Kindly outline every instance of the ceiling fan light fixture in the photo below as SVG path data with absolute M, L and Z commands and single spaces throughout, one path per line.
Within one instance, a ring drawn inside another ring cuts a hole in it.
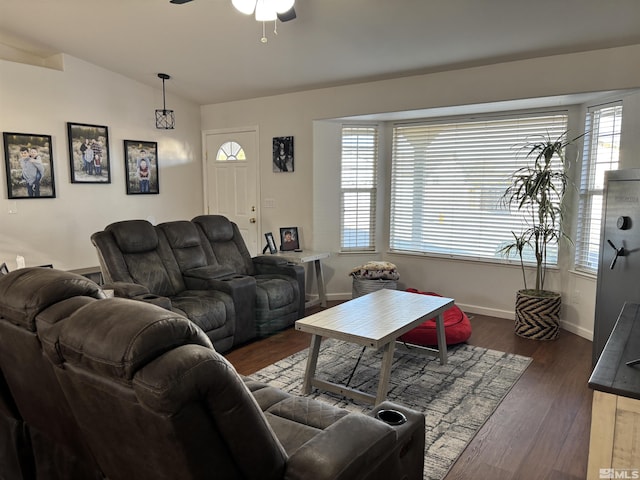
M 268 0 L 257 0 L 255 11 L 255 19 L 262 22 L 269 21 L 275 21 L 277 18 L 277 13 L 275 9 L 272 1 Z
M 256 0 L 232 0 L 233 6 L 240 12 L 244 14 L 249 15 L 253 14 L 256 7 Z
M 276 12 L 277 13 L 284 13 L 288 11 L 294 6 L 295 0 L 271 0 L 270 4 L 271 2 Z

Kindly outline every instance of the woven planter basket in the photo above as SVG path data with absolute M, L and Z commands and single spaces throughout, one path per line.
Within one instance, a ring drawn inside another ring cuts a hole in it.
M 388 289 L 397 290 L 397 280 L 373 279 L 362 279 L 353 277 L 352 290 L 352 298 L 356 298 L 382 289 Z
M 520 336 L 525 338 L 541 340 L 553 340 L 557 338 L 559 329 L 561 302 L 561 295 L 554 292 L 548 292 L 554 294 L 549 296 L 538 296 L 529 294 L 522 290 L 517 292 L 515 310 L 515 333 Z

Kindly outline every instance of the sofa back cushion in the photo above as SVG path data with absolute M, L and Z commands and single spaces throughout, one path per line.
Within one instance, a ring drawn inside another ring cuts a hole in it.
M 202 215 L 195 218 L 191 221 L 199 227 L 204 242 L 210 246 L 210 254 L 209 263 L 216 263 L 225 268 L 243 275 L 254 275 L 255 272 L 251 256 L 236 224 L 230 221 L 226 217 L 219 215 Z
M 177 263 L 163 233 L 158 231 L 148 222 L 144 220 L 130 220 L 115 223 L 108 225 L 103 232 L 98 232 L 92 235 L 91 239 L 97 250 L 104 277 L 107 282 L 123 282 L 136 283 L 147 287 L 151 293 L 162 296 L 172 296 L 186 289 Z
M 192 269 L 207 266 L 207 256 L 200 233 L 196 225 L 188 221 L 174 221 L 160 224 L 155 228 L 163 231 L 181 272 L 183 273 Z
M 78 308 L 89 303 L 97 303 L 105 296 L 94 282 L 77 274 L 46 268 L 33 267 L 16 270 L 0 278 L 0 338 L 2 342 L 0 349 L 0 370 L 15 402 L 15 407 L 30 429 L 37 468 L 49 469 L 59 474 L 55 478 L 67 478 L 90 475 L 98 470 L 87 449 L 67 401 L 58 383 L 53 366 L 43 354 L 43 344 L 40 337 L 42 330 L 65 321 L 70 314 Z
M 127 478 L 146 479 L 208 479 L 212 477 L 234 479 L 274 479 L 283 477 L 286 455 L 252 396 L 232 366 L 216 352 L 200 329 L 183 317 L 144 303 L 114 298 L 78 310 L 57 332 L 61 368 L 59 378 L 76 416 L 84 427 L 85 436 L 106 476 L 114 480 Z

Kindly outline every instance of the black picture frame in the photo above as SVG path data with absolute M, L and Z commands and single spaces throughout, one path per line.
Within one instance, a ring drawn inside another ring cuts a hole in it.
M 107 184 L 111 183 L 108 127 L 104 126 L 88 124 L 67 122 L 68 144 L 71 183 L 102 183 Z
M 48 198 L 55 198 L 55 184 L 54 165 L 52 149 L 52 139 L 51 135 L 3 132 L 4 153 L 7 188 L 7 195 L 9 199 Z
M 265 238 L 267 242 L 267 246 L 271 254 L 276 254 L 278 250 L 277 249 L 275 241 L 272 232 L 267 232 L 269 233 L 265 233 Z
M 298 231 L 297 227 L 281 227 L 280 230 L 280 238 L 281 242 L 280 251 L 288 251 L 299 250 L 299 240 Z
M 159 194 L 159 176 L 158 147 L 157 142 L 150 141 L 130 140 L 124 140 L 124 152 L 126 177 L 125 178 L 127 195 L 136 195 Z M 146 173 L 142 166 L 142 161 L 146 164 Z
M 277 173 L 288 172 L 294 172 L 294 136 L 286 136 L 284 137 L 273 137 L 272 149 L 273 157 L 273 172 Z

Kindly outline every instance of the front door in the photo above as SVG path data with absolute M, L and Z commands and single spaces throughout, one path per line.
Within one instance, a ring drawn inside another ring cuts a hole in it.
M 224 215 L 231 221 L 237 224 L 251 256 L 255 256 L 258 252 L 258 233 L 259 229 L 258 192 L 257 131 L 249 129 L 236 131 L 205 132 L 207 193 L 206 199 L 208 213 Z

